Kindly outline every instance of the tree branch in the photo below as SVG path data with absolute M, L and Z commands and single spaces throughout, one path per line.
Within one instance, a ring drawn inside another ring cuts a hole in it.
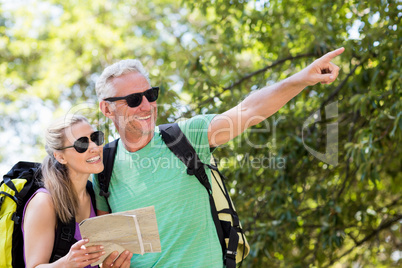
M 379 234 L 382 231 L 389 228 L 395 223 L 401 220 L 402 218 L 402 214 L 397 214 L 395 217 L 389 220 L 385 221 L 380 224 L 378 228 L 375 229 L 369 234 L 361 240 L 360 241 L 356 241 L 354 246 L 347 251 L 345 252 L 341 255 L 333 259 L 332 258 L 328 264 L 329 265 L 327 265 L 323 267 L 328 267 L 330 266 L 336 261 L 351 253 L 354 249 L 360 246 L 364 243 L 370 240 L 375 236 Z
M 269 69 L 273 68 L 278 65 L 285 63 L 286 61 L 298 59 L 308 57 L 310 57 L 317 56 L 313 53 L 305 53 L 307 54 L 302 54 L 294 56 L 290 56 L 276 61 L 270 65 L 266 66 L 265 67 L 248 74 L 242 77 L 238 80 L 228 86 L 223 88 L 222 91 L 215 96 L 207 99 L 203 101 L 198 106 L 202 106 L 211 101 L 216 97 L 220 97 L 225 91 L 231 90 L 245 81 L 261 73 L 265 72 Z
M 349 181 L 350 163 L 349 159 L 346 159 L 346 163 L 345 178 L 339 191 L 337 195 L 336 200 L 338 200 L 342 194 L 345 188 L 348 181 Z M 351 142 L 353 135 L 354 127 L 356 123 L 359 116 L 359 113 L 360 112 L 356 111 L 353 116 L 352 125 L 349 130 L 348 135 L 348 142 Z
M 353 240 L 356 245 L 358 242 L 354 236 L 350 233 L 346 234 Z
M 305 53 L 307 54 L 302 54 L 294 56 L 292 56 L 282 59 L 278 60 L 272 64 L 267 66 L 263 68 L 253 72 L 243 77 L 229 86 L 224 88 L 223 91 L 224 93 L 224 91 L 232 89 L 243 82 L 243 81 L 247 80 L 256 75 L 267 71 L 267 70 L 272 68 L 276 66 L 277 65 L 282 64 L 289 60 L 293 60 L 306 57 L 311 57 L 316 56 L 312 53 Z
M 396 205 L 398 205 L 398 203 L 402 201 L 401 198 L 397 198 L 390 203 L 382 207 L 378 208 L 375 210 L 377 213 L 384 209 L 385 208 L 389 209 L 390 208 Z

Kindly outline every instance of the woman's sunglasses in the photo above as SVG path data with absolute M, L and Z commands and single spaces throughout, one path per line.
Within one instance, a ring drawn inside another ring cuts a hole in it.
M 159 87 L 153 87 L 141 93 L 135 93 L 128 95 L 124 97 L 112 97 L 104 99 L 106 101 L 114 102 L 115 101 L 122 100 L 126 100 L 128 106 L 132 108 L 137 107 L 142 103 L 143 96 L 145 96 L 149 102 L 153 102 L 157 100 L 159 91 Z
M 89 138 L 87 137 L 82 137 L 78 139 L 77 139 L 72 146 L 69 146 L 57 149 L 57 150 L 61 150 L 74 147 L 73 148 L 79 153 L 83 153 L 86 152 L 89 146 Z M 104 142 L 104 133 L 101 131 L 95 131 L 97 132 L 93 132 L 90 136 L 90 140 L 92 141 L 98 146 L 102 145 Z

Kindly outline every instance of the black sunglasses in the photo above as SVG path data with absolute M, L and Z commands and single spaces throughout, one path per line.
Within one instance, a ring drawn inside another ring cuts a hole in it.
M 104 99 L 106 101 L 114 102 L 115 101 L 122 100 L 126 100 L 128 106 L 132 108 L 137 107 L 141 104 L 144 95 L 146 97 L 149 102 L 153 102 L 157 100 L 159 91 L 159 87 L 153 87 L 141 93 L 135 93 L 128 95 L 124 97 L 112 97 Z
M 89 141 L 88 137 L 80 137 L 80 138 L 76 140 L 72 146 L 69 146 L 57 149 L 57 150 L 61 150 L 74 147 L 73 148 L 79 153 L 83 153 L 86 152 L 89 146 Z M 98 146 L 102 145 L 104 142 L 104 133 L 101 131 L 95 131 L 97 132 L 93 132 L 90 136 L 91 141 L 92 141 Z

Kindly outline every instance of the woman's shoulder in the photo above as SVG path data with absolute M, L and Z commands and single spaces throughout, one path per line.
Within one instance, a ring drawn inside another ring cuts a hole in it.
M 33 209 L 37 210 L 37 213 L 40 214 L 44 213 L 53 212 L 54 214 L 54 206 L 52 198 L 49 192 L 44 188 L 40 188 L 40 189 L 36 191 L 29 201 L 26 208 L 28 210 Z
M 52 198 L 49 192 L 45 191 L 37 191 L 31 198 L 31 200 L 27 203 L 24 211 L 23 220 L 23 229 L 25 232 L 29 230 L 40 230 L 44 231 L 50 228 L 54 229 L 56 225 L 56 220 L 57 218 Z

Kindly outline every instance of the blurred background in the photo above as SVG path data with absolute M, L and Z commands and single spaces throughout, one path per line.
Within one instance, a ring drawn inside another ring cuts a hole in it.
M 227 182 L 251 247 L 251 254 L 244 260 L 243 267 L 400 267 L 402 260 L 402 157 L 401 153 L 402 127 L 402 51 L 402 1 L 373 0 L 369 1 L 207 0 L 192 1 L 156 0 L 149 1 L 97 0 L 0 0 L 0 175 L 5 174 L 15 162 L 22 160 L 41 162 L 45 155 L 43 133 L 49 122 L 68 113 L 79 113 L 89 117 L 96 127 L 106 132 L 109 140 L 117 137 L 114 127 L 99 111 L 94 85 L 103 69 L 118 60 L 132 58 L 140 59 L 149 72 L 153 86 L 161 86 L 158 123 L 171 122 L 197 114 L 220 113 L 236 105 L 251 92 L 281 80 L 297 72 L 325 53 L 342 46 L 347 50 L 333 62 L 341 68 L 338 80 L 332 84 L 309 87 L 291 101 L 276 114 L 215 151 L 222 171 L 228 178 Z M 324 161 L 307 148 L 324 154 L 330 150 L 337 161 Z M 337 141 L 330 147 L 327 143 L 327 135 L 336 135 Z M 337 111 L 329 117 L 326 109 L 329 105 Z M 335 126 L 336 132 L 329 133 L 329 125 Z

